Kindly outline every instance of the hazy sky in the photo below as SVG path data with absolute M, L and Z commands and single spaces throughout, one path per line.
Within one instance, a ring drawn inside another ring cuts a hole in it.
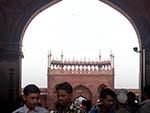
M 137 36 L 133 27 L 129 21 L 122 15 L 120 13 L 109 6 L 97 0 L 64 0 L 45 10 L 36 16 L 29 25 L 25 33 L 23 40 L 23 48 L 24 56 L 22 70 L 22 87 L 29 83 L 34 83 L 41 87 L 47 87 L 47 59 L 48 51 L 51 49 L 53 56 L 60 58 L 61 50 L 63 50 L 64 57 L 71 59 L 83 59 L 86 57 L 87 59 L 94 60 L 98 59 L 99 52 L 101 50 L 102 60 L 109 60 L 110 52 L 111 50 L 115 57 L 115 88 L 138 88 L 139 77 L 139 55 L 133 51 L 133 47 L 139 47 L 138 40 Z

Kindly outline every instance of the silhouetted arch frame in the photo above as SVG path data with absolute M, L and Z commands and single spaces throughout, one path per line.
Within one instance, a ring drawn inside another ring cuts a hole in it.
M 24 23 L 23 28 L 21 32 L 20 38 L 20 42 L 22 43 L 24 34 L 26 30 L 26 29 L 30 23 L 36 16 L 37 15 L 43 11 L 44 10 L 50 7 L 51 7 L 51 6 L 63 1 L 64 0 L 53 0 L 46 3 L 45 4 L 45 0 L 41 0 L 38 2 L 42 2 L 40 3 L 44 5 L 38 5 L 37 3 L 37 7 L 35 3 L 34 5 L 36 6 L 32 6 L 32 5 L 30 6 L 34 8 L 28 8 L 32 10 L 26 12 L 31 12 L 28 14 L 21 14 L 23 15 L 21 16 L 26 15 L 26 18 L 23 20 L 25 24 Z M 108 5 L 114 9 L 115 9 L 127 18 L 130 22 L 134 28 L 136 32 L 138 39 L 140 49 L 142 47 L 141 44 L 141 38 L 138 30 L 132 18 L 124 11 L 112 2 L 111 2 L 107 0 L 99 0 L 99 1 L 104 3 Z M 21 21 L 20 19 L 20 23 L 22 23 Z M 20 28 L 22 28 L 21 25 Z
M 112 2 L 111 2 L 107 0 L 98 0 L 108 5 L 114 9 L 119 12 L 125 17 L 127 18 L 132 25 L 137 35 L 139 46 L 141 50 L 142 45 L 141 41 L 141 37 L 139 31 L 136 26 L 136 25 L 131 17 L 123 10 Z
M 43 11 L 44 10 L 51 6 L 63 1 L 64 0 L 40 0 L 36 1 L 36 4 L 34 4 L 34 3 L 27 7 L 30 7 L 25 9 L 28 9 L 24 11 L 20 16 L 20 17 L 17 28 L 16 29 L 16 33 L 15 31 L 16 39 L 17 37 L 20 41 L 20 49 L 22 49 L 22 45 L 24 33 L 25 33 L 26 29 L 30 23 L 36 16 L 37 15 Z M 123 10 L 118 6 L 113 3 L 113 1 L 105 0 L 99 0 L 99 1 L 104 3 L 108 5 L 114 9 L 115 9 L 127 18 L 132 25 L 137 35 L 139 44 L 140 50 L 142 49 L 141 46 L 142 48 L 141 38 L 138 28 L 136 26 L 136 24 L 135 24 L 133 19 Z M 141 69 L 142 65 L 140 64 L 140 70 L 141 72 Z M 140 63 L 141 63 L 142 62 L 140 57 Z

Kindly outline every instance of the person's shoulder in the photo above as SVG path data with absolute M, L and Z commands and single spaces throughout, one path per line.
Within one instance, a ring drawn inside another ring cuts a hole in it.
M 36 109 L 37 107 L 38 111 L 42 111 L 44 113 L 49 113 L 49 112 L 46 108 L 37 106 Z
M 87 113 L 99 113 L 100 109 L 99 107 L 96 107 L 92 109 Z
M 21 107 L 17 109 L 12 112 L 13 113 L 24 113 L 24 107 Z
M 131 113 L 125 108 L 122 108 L 118 109 L 119 110 L 112 112 L 115 113 Z
M 76 113 L 85 113 L 87 112 L 82 109 L 78 109 L 78 112 Z
M 86 113 L 84 111 L 76 106 L 72 103 L 69 108 L 69 112 L 72 113 Z
M 69 108 L 70 111 L 76 112 L 80 109 L 72 103 Z

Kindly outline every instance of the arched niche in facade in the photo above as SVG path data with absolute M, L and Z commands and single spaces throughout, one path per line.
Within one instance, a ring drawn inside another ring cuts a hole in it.
M 74 94 L 73 92 L 73 97 L 75 98 L 80 97 L 80 96 L 85 98 L 89 100 L 91 100 L 92 94 L 90 89 L 85 86 L 81 85 L 76 86 L 73 90 Z
M 107 85 L 105 84 L 100 84 L 98 88 L 98 93 L 100 93 L 103 89 L 107 88 Z

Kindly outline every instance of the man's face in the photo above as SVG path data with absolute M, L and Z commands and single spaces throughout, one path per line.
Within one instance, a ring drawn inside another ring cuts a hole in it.
M 65 90 L 58 90 L 57 93 L 57 99 L 59 104 L 64 105 L 69 104 L 67 103 L 71 102 L 72 94 L 68 94 Z
M 114 99 L 115 100 L 112 96 L 108 95 L 107 94 L 106 98 L 102 99 L 104 98 L 101 98 L 102 106 L 107 109 L 110 109 L 114 103 Z
M 39 99 L 40 94 L 38 93 L 31 93 L 27 95 L 24 95 L 23 98 L 26 103 L 26 107 L 27 106 L 29 110 L 32 110 L 38 105 Z

